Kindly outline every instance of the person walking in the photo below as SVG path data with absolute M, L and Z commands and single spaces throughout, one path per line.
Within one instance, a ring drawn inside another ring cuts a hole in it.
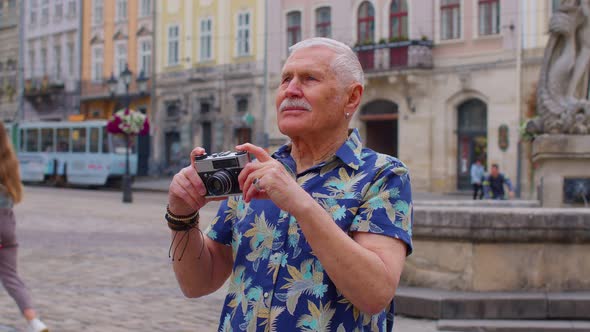
M 504 187 L 505 185 L 508 189 L 508 198 L 514 198 L 514 193 L 512 184 L 509 178 L 504 174 L 500 172 L 498 164 L 492 164 L 490 174 L 485 178 L 484 183 L 484 189 L 486 198 L 497 200 L 502 200 L 506 199 Z
M 0 121 L 0 279 L 4 287 L 15 301 L 24 317 L 27 321 L 27 332 L 49 332 L 48 328 L 37 316 L 32 304 L 30 295 L 23 282 L 17 273 L 17 243 L 15 231 L 16 222 L 13 211 L 13 205 L 20 202 L 22 198 L 22 185 L 20 179 L 19 164 L 6 131 L 2 123 Z
M 485 174 L 484 168 L 480 159 L 477 159 L 472 165 L 470 171 L 471 179 L 471 183 L 473 187 L 473 200 L 476 200 L 479 193 L 479 200 L 483 199 L 484 194 L 483 187 L 483 181 Z

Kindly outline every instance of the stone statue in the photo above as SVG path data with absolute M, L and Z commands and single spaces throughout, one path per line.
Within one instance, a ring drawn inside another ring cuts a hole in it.
M 528 122 L 526 126 L 526 131 L 531 134 L 568 134 L 585 135 L 590 133 L 590 104 L 585 93 L 581 96 L 579 92 L 586 86 L 584 78 L 588 79 L 588 75 L 590 64 L 590 0 L 563 0 L 558 10 L 551 18 L 549 26 L 550 37 L 545 51 L 537 93 L 537 107 L 538 117 Z

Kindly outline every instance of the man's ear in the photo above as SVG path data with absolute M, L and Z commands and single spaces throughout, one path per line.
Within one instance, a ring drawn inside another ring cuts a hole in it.
M 351 85 L 350 85 L 348 89 L 348 94 L 347 92 L 348 99 L 345 105 L 345 112 L 350 113 L 351 117 L 357 109 L 360 104 L 362 98 L 363 90 L 364 92 L 362 85 L 359 83 L 355 83 Z

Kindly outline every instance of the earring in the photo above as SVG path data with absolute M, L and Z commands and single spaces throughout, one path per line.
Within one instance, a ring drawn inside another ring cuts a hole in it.
M 348 119 L 349 119 L 350 115 L 350 113 L 348 112 L 345 113 L 345 118 Z

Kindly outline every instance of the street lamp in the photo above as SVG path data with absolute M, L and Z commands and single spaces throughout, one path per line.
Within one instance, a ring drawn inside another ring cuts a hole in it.
M 131 179 L 130 172 L 129 157 L 131 144 L 131 137 L 134 135 L 125 134 L 126 142 L 126 146 L 125 173 L 122 178 L 123 200 L 124 203 L 131 203 L 132 201 Z M 121 72 L 119 77 L 125 85 L 124 105 L 126 110 L 130 107 L 131 97 L 129 93 L 129 89 L 132 79 L 133 74 L 126 63 L 124 70 Z M 147 81 L 149 80 L 142 71 L 137 79 L 137 89 L 139 90 L 139 94 L 142 95 L 147 91 Z M 106 82 L 110 92 L 113 97 L 116 95 L 118 81 L 112 73 L 111 76 Z

